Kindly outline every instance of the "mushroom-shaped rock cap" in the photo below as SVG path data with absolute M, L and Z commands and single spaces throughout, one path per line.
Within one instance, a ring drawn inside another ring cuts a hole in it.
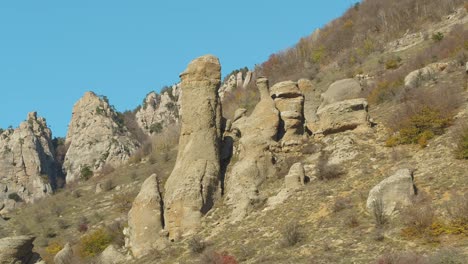
M 298 97 L 303 95 L 301 91 L 299 89 L 296 82 L 290 81 L 286 81 L 275 84 L 270 90 L 270 95 L 274 98 L 282 97 L 287 98 Z
M 184 82 L 198 81 L 215 80 L 219 80 L 221 77 L 221 66 L 218 58 L 212 55 L 204 55 L 193 60 L 189 64 L 184 72 L 180 74 L 181 81 Z

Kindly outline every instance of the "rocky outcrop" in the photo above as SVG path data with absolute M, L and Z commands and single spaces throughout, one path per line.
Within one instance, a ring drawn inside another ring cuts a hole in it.
M 280 122 L 279 113 L 271 96 L 269 90 L 267 78 L 257 78 L 257 86 L 260 92 L 260 101 L 256 106 L 252 113 L 249 117 L 242 116 L 233 122 L 231 132 L 224 135 L 225 141 L 229 138 L 236 142 L 234 150 L 234 158 L 238 161 L 229 166 L 226 176 L 225 185 L 226 203 L 232 207 L 231 220 L 236 221 L 240 220 L 248 214 L 253 208 L 255 204 L 261 202 L 262 198 L 260 197 L 258 188 L 265 179 L 270 175 L 274 175 L 274 167 L 272 154 L 269 147 L 276 144 L 277 137 Z
M 382 212 L 386 215 L 391 215 L 398 206 L 406 206 L 411 204 L 412 199 L 416 194 L 416 189 L 413 180 L 413 176 L 411 170 L 407 169 L 400 169 L 393 175 L 387 178 L 371 189 L 367 201 L 367 207 L 370 212 L 374 212 L 374 210 L 378 210 Z
M 139 193 L 134 201 L 131 209 L 128 214 L 128 227 L 125 232 L 127 236 L 126 241 L 126 247 L 130 249 L 134 257 L 139 258 L 147 254 L 154 249 L 162 249 L 165 245 L 164 240 L 160 235 L 160 233 L 164 227 L 163 210 L 163 206 L 159 182 L 156 174 L 154 174 L 145 180 Z
M 179 110 L 180 106 L 179 101 L 180 89 L 178 85 L 174 85 L 169 89 L 167 89 L 160 95 L 155 92 L 149 93 L 144 100 L 142 107 L 137 112 L 135 116 L 138 124 L 145 133 L 149 135 L 159 132 L 170 124 L 177 123 L 179 119 Z
M 37 263 L 40 259 L 39 255 L 33 252 L 32 250 L 34 246 L 33 243 L 36 237 L 28 236 L 19 236 L 15 237 L 8 237 L 0 239 L 0 264 L 30 264 Z
M 27 202 L 32 202 L 43 197 L 52 194 L 55 183 L 57 170 L 52 140 L 52 135 L 51 131 L 47 126 L 45 119 L 33 112 L 28 114 L 28 119 L 20 124 L 18 128 L 14 129 L 8 129 L 0 134 L 0 210 L 6 211 L 15 207 L 16 202 L 22 201 Z
M 117 248 L 113 245 L 109 245 L 101 254 L 99 258 L 100 262 L 100 264 L 115 264 L 128 263 L 128 262 L 123 254 L 117 250 Z
M 288 173 L 285 178 L 285 185 L 286 189 L 296 189 L 302 187 L 305 183 L 305 175 L 304 168 L 303 164 L 299 162 L 292 165 Z
M 199 227 L 201 217 L 209 211 L 213 205 L 219 182 L 220 168 L 219 153 L 221 128 L 221 107 L 217 93 L 220 85 L 221 73 L 221 67 L 218 59 L 210 54 L 193 60 L 181 75 L 182 102 L 181 113 L 181 133 L 177 158 L 174 168 L 165 185 L 164 209 L 164 216 L 166 227 L 170 238 L 174 239 L 182 235 L 191 233 Z
M 279 110 L 281 119 L 282 129 L 280 136 L 283 145 L 300 145 L 304 131 L 304 96 L 301 91 L 300 91 L 296 82 L 286 81 L 275 84 L 270 90 L 270 94 L 274 101 L 276 108 Z
M 55 256 L 54 259 L 54 263 L 57 264 L 72 264 L 73 262 L 74 254 L 72 248 L 68 242 L 64 247 L 64 248 L 59 251 Z
M 346 79 L 337 81 L 330 85 L 326 92 L 321 94 L 322 103 L 320 107 L 323 107 L 327 105 L 345 100 L 351 99 L 355 99 L 361 97 L 362 88 L 360 84 L 357 80 L 353 79 Z
M 341 132 L 348 130 L 352 130 L 359 127 L 365 127 L 369 126 L 368 105 L 367 101 L 363 98 L 359 98 L 332 103 L 318 109 L 317 114 L 319 120 L 316 127 L 311 130 L 317 133 L 321 133 L 325 135 Z
M 249 71 L 243 72 L 245 71 L 240 71 L 235 74 L 232 74 L 227 77 L 220 87 L 218 91 L 220 99 L 223 100 L 225 96 L 226 95 L 230 93 L 231 93 L 237 89 L 246 89 L 247 87 L 251 82 L 254 77 L 253 76 L 253 72 Z
M 96 172 L 103 168 L 103 165 L 118 166 L 124 163 L 138 147 L 138 142 L 134 140 L 128 130 L 125 126 L 121 117 L 109 103 L 105 97 L 100 97 L 92 92 L 87 92 L 74 106 L 71 122 L 70 122 L 66 139 L 66 144 L 70 145 L 65 157 L 63 168 L 66 173 L 67 182 L 79 179 L 83 171 L 89 171 Z
M 406 87 L 413 88 L 418 86 L 424 81 L 429 80 L 436 77 L 436 74 L 443 72 L 449 65 L 448 63 L 432 63 L 420 69 L 411 72 L 405 77 L 404 82 Z

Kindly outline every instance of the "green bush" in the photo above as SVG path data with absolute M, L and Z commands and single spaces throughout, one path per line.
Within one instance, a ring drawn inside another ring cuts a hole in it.
M 432 36 L 432 40 L 436 42 L 439 42 L 443 40 L 444 38 L 444 34 L 440 32 L 436 32 L 438 33 L 434 33 Z
M 112 240 L 112 236 L 104 229 L 99 229 L 85 236 L 80 239 L 79 250 L 80 256 L 85 257 L 91 257 L 95 256 L 100 253 L 111 244 Z
M 93 175 L 94 174 L 93 172 L 88 165 L 85 165 L 81 168 L 80 173 L 80 177 L 81 179 L 86 181 L 86 180 L 90 179 Z
M 459 139 L 457 143 L 457 148 L 455 152 L 455 155 L 457 159 L 468 159 L 468 127 L 464 128 Z
M 15 192 L 14 193 L 10 193 L 8 196 L 8 200 L 9 199 L 13 200 L 17 202 L 21 202 L 23 201 L 21 197 Z
M 163 128 L 163 127 L 162 123 L 158 122 L 153 124 L 150 127 L 150 133 L 154 133 L 158 134 L 162 132 Z
M 402 121 L 403 124 L 396 135 L 389 138 L 386 143 L 386 146 L 391 147 L 400 144 L 419 144 L 423 147 L 428 144 L 426 142 L 435 136 L 443 134 L 445 128 L 449 126 L 451 122 L 451 119 L 443 116 L 441 112 L 428 106 L 424 106 L 414 114 L 409 116 L 407 119 Z

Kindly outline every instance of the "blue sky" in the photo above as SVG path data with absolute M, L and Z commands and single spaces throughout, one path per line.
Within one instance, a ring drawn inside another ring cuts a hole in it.
M 275 1 L 249 1 L 245 0 L 229 1 L 211 0 L 187 1 L 127 0 L 82 0 L 78 1 L 48 0 L 0 1 L 0 127 L 16 126 L 26 118 L 28 112 L 37 111 L 39 115 L 45 117 L 55 136 L 65 136 L 74 103 L 88 90 L 108 96 L 110 102 L 120 111 L 135 108 L 148 92 L 178 82 L 178 75 L 192 59 L 205 54 L 214 54 L 220 58 L 224 75 L 235 69 L 246 66 L 250 68 L 266 60 L 270 54 L 291 47 L 302 37 L 308 35 L 334 18 L 338 17 L 356 1 L 352 0 L 319 1 L 303 0 Z

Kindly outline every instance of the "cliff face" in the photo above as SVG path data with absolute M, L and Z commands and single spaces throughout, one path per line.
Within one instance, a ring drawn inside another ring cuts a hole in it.
M 28 113 L 28 119 L 20 124 L 18 128 L 5 130 L 0 136 L 0 210 L 5 211 L 15 208 L 17 201 L 32 202 L 36 200 L 52 193 L 56 178 L 56 163 L 54 157 L 54 152 L 51 138 L 52 138 L 51 130 L 47 127 L 46 120 L 41 117 L 38 118 L 36 112 Z
M 145 98 L 142 106 L 136 114 L 137 123 L 144 132 L 149 135 L 160 132 L 164 128 L 171 124 L 179 121 L 180 97 L 180 91 L 179 85 L 175 85 L 169 90 L 162 92 L 160 95 L 154 92 L 149 93 Z
M 101 98 L 92 92 L 88 92 L 74 105 L 72 117 L 66 139 L 66 144 L 70 145 L 65 158 L 63 168 L 67 175 L 67 182 L 76 180 L 82 176 L 88 176 L 93 172 L 101 170 L 104 165 L 117 166 L 124 163 L 138 147 L 138 142 L 133 140 L 120 115 L 111 107 L 106 98 Z

